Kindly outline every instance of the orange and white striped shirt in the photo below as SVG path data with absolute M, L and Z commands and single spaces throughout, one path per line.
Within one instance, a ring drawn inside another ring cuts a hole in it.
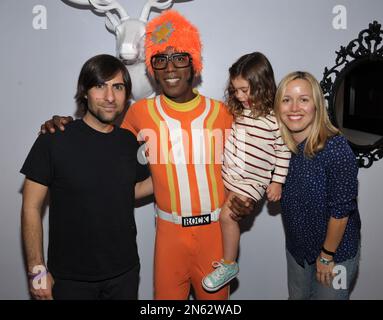
M 129 108 L 121 126 L 136 134 L 138 140 L 145 142 L 145 153 L 151 169 L 157 208 L 170 213 L 185 216 L 198 215 L 211 212 L 221 207 L 225 199 L 223 182 L 221 172 L 223 153 L 225 141 L 230 132 L 232 117 L 221 102 L 197 94 L 193 100 L 185 103 L 176 103 L 162 95 L 151 99 L 140 100 Z
M 225 144 L 224 159 L 224 163 L 222 167 L 222 171 L 225 187 L 231 191 L 235 192 L 258 201 L 262 198 L 267 187 L 271 181 L 284 184 L 288 171 L 289 161 L 291 154 L 289 150 L 283 141 L 280 132 L 277 121 L 274 115 L 269 115 L 265 117 L 253 117 L 250 110 L 246 109 L 241 117 L 237 117 L 233 123 L 231 133 Z

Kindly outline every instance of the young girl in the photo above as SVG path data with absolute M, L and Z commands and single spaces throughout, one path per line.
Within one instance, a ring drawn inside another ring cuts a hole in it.
M 230 201 L 234 195 L 243 200 L 251 198 L 257 201 L 261 200 L 266 190 L 269 201 L 278 201 L 281 196 L 281 186 L 284 182 L 286 177 L 289 163 L 290 153 L 283 141 L 280 134 L 277 121 L 273 113 L 273 105 L 276 88 L 273 70 L 269 61 L 262 53 L 256 52 L 242 56 L 229 68 L 229 82 L 226 92 L 227 105 L 234 118 L 231 133 L 225 145 L 224 160 L 222 171 L 224 183 L 227 190 L 227 199 L 221 210 L 220 220 L 223 237 L 224 251 L 223 259 L 219 262 L 212 262 L 216 269 L 202 280 L 202 285 L 206 291 L 216 291 L 227 283 L 237 275 L 239 271 L 238 265 L 235 261 L 237 257 L 240 235 L 240 229 L 238 223 L 231 218 Z

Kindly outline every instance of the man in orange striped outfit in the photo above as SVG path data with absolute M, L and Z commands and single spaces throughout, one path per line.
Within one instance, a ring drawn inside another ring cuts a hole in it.
M 164 94 L 151 99 L 144 99 L 129 107 L 122 126 L 136 133 L 138 140 L 145 141 L 145 149 L 153 180 L 157 214 L 156 227 L 155 264 L 155 299 L 188 299 L 191 284 L 198 299 L 228 299 L 228 286 L 215 293 L 208 293 L 201 287 L 201 281 L 204 275 L 212 271 L 211 262 L 222 258 L 222 243 L 220 226 L 218 220 L 220 210 L 225 198 L 223 182 L 221 176 L 222 155 L 225 137 L 230 133 L 232 117 L 221 102 L 200 95 L 192 86 L 194 77 L 200 75 L 202 69 L 201 44 L 198 30 L 176 11 L 168 10 L 149 22 L 146 31 L 146 61 L 147 67 Z

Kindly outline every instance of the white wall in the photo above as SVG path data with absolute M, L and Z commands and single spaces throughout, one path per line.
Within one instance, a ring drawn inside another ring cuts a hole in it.
M 0 67 L 1 116 L 0 139 L 1 143 L 0 216 L 0 299 L 27 299 L 28 295 L 25 281 L 20 239 L 20 214 L 21 200 L 20 189 L 24 178 L 18 172 L 31 146 L 36 138 L 40 124 L 54 114 L 71 115 L 75 109 L 73 97 L 78 74 L 81 66 L 90 57 L 99 53 L 114 53 L 114 38 L 104 27 L 103 18 L 87 10 L 80 10 L 57 0 L 0 0 L 0 26 L 1 34 Z M 204 63 L 203 80 L 200 91 L 204 94 L 221 99 L 226 82 L 228 67 L 242 54 L 253 51 L 261 51 L 267 55 L 274 67 L 278 82 L 284 74 L 297 69 L 309 70 L 320 80 L 325 66 L 333 66 L 335 61 L 335 51 L 356 37 L 358 32 L 374 20 L 383 21 L 383 2 L 379 0 L 266 0 L 194 0 L 176 3 L 173 7 L 185 15 L 199 27 L 204 44 Z M 287 295 L 284 237 L 280 215 L 271 213 L 266 204 L 255 221 L 249 221 L 241 241 L 239 286 L 232 295 L 232 299 L 285 299 Z M 380 229 L 383 224 L 382 197 L 383 160 L 376 163 L 369 169 L 360 169 L 360 188 L 359 199 L 362 222 L 362 257 L 359 275 L 352 299 L 383 299 L 383 279 L 380 274 L 383 269 L 383 234 Z M 142 266 L 140 292 L 140 299 L 152 299 L 152 273 L 154 233 L 153 208 L 149 205 L 137 210 L 138 240 Z M 35 30 L 32 26 L 33 15 L 32 10 L 35 5 L 44 5 L 47 10 L 47 30 Z M 347 10 L 347 30 L 335 30 L 332 25 L 334 5 L 343 4 Z M 145 0 L 120 0 L 131 16 L 138 16 Z

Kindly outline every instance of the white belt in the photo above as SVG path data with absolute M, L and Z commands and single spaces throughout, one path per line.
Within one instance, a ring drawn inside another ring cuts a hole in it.
M 160 209 L 156 206 L 156 216 L 162 219 L 175 224 L 179 224 L 182 225 L 182 216 L 179 215 L 175 213 L 176 214 L 169 213 Z M 210 216 L 210 221 L 215 222 L 219 220 L 219 216 L 220 214 L 221 208 L 218 208 L 212 212 L 202 213 L 201 214 L 201 215 L 205 215 L 209 214 Z M 199 216 L 194 216 L 197 217 Z

